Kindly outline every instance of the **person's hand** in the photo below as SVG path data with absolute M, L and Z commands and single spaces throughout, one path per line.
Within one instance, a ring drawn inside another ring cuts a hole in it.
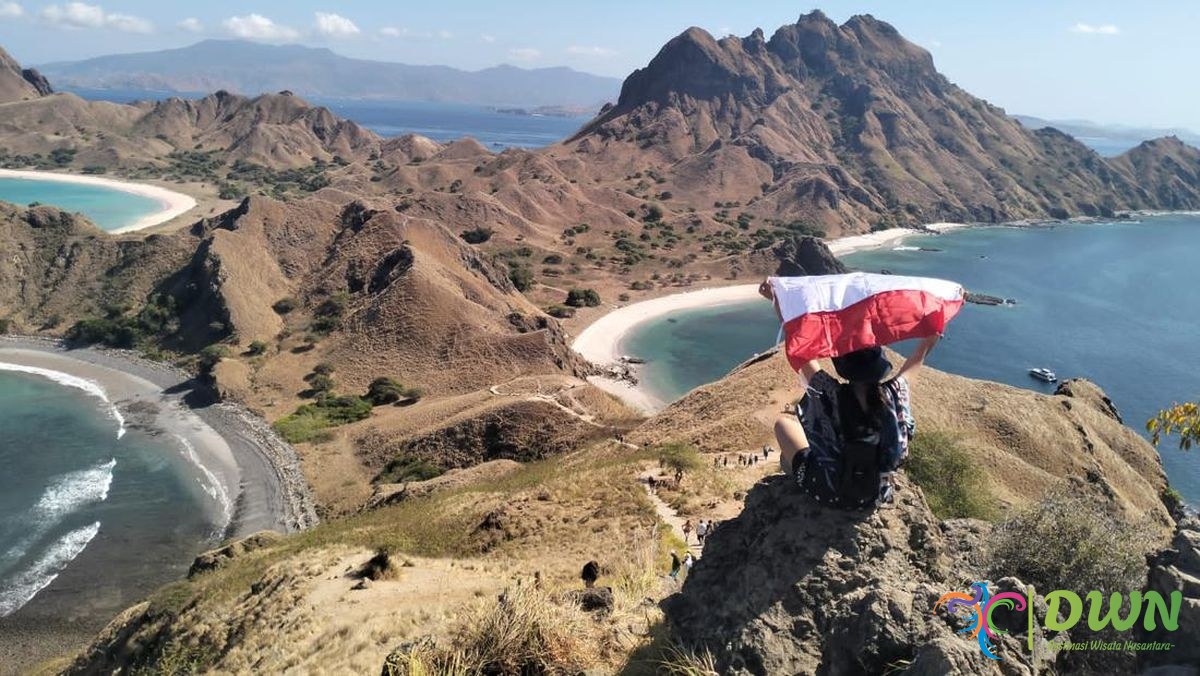
M 758 293 L 764 298 L 771 301 L 774 300 L 773 290 L 768 279 L 764 279 L 758 288 Z

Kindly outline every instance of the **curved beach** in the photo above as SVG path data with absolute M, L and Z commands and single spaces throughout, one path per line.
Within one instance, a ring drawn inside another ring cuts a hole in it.
M 589 361 L 601 367 L 611 367 L 621 363 L 622 357 L 621 345 L 626 336 L 638 325 L 683 310 L 746 302 L 758 298 L 757 283 L 701 289 L 668 295 L 619 307 L 600 317 L 582 330 L 572 344 L 572 349 Z M 899 246 L 904 238 L 919 234 L 938 233 L 969 226 L 961 223 L 936 223 L 923 226 L 923 230 L 896 228 L 840 238 L 827 242 L 830 251 L 837 256 L 888 246 Z M 647 414 L 653 414 L 665 407 L 668 402 L 663 401 L 629 381 L 605 376 L 593 376 L 588 380 L 598 387 L 620 398 L 631 406 Z
M 155 185 L 118 180 L 110 178 L 44 171 L 0 169 L 0 178 L 57 182 L 103 187 L 151 199 L 157 202 L 162 207 L 159 211 L 145 216 L 130 224 L 108 232 L 112 234 L 127 233 L 166 223 L 197 207 L 197 201 L 193 197 Z
M 267 529 L 289 532 L 310 527 L 317 522 L 313 503 L 293 449 L 273 434 L 267 424 L 240 407 L 224 404 L 193 408 L 188 402 L 190 374 L 166 365 L 144 360 L 131 353 L 88 348 L 67 351 L 58 341 L 33 338 L 0 337 L 0 369 L 32 373 L 87 392 L 108 402 L 120 427 L 136 425 L 151 428 L 179 439 L 193 452 L 197 470 L 217 492 L 216 501 L 226 503 L 226 536 L 235 536 Z
M 178 445 L 190 464 L 187 481 L 197 481 L 211 499 L 202 506 L 212 523 L 225 526 L 212 536 L 236 537 L 266 529 L 288 532 L 311 527 L 317 523 L 314 505 L 293 449 L 277 437 L 266 423 L 243 408 L 225 404 L 203 406 L 191 405 L 191 374 L 120 351 L 92 349 L 66 350 L 55 340 L 0 336 L 0 371 L 14 371 L 43 378 L 96 399 L 107 409 L 119 438 L 124 431 L 175 439 L 176 444 L 165 443 L 164 450 Z M 83 544 L 74 557 L 23 601 L 16 613 L 0 619 L 0 663 L 22 665 L 81 648 L 120 610 L 124 596 L 162 582 L 148 582 L 121 566 L 107 566 L 120 558 Z M 191 552 L 180 552 L 182 559 L 149 558 L 144 565 L 157 569 L 186 570 Z M 108 486 L 81 489 L 108 494 Z M 128 538 L 119 528 L 108 537 Z

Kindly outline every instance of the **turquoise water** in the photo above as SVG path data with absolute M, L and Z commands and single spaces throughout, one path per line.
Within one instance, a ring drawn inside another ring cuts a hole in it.
M 130 427 L 118 438 L 122 426 L 106 402 L 77 388 L 63 386 L 41 376 L 0 370 L 0 636 L 7 627 L 102 617 L 127 607 L 161 584 L 181 576 L 194 556 L 211 542 L 221 519 L 178 443 L 152 431 Z
M 1187 215 L 1147 217 L 1141 223 L 1083 224 L 1034 229 L 986 228 L 910 238 L 904 246 L 936 248 L 943 251 L 879 250 L 849 255 L 843 261 L 857 269 L 942 277 L 961 282 L 970 290 L 1018 299 L 1015 307 L 966 306 L 928 361 L 947 372 L 1048 392 L 1055 388 L 1029 378 L 1027 368 L 1044 365 L 1057 371 L 1060 378 L 1085 377 L 1100 384 L 1115 402 L 1127 422 L 1138 430 L 1157 409 L 1174 402 L 1200 398 L 1200 267 L 1195 260 L 1200 248 L 1200 217 Z M 641 379 L 658 396 L 671 401 L 694 387 L 713 380 L 774 341 L 779 325 L 766 301 L 678 314 L 637 327 L 622 344 L 621 352 L 649 359 Z M 1169 442 L 1161 448 L 1165 467 L 1174 485 L 1191 504 L 1200 504 L 1200 454 L 1179 452 Z
M 0 200 L 24 206 L 34 203 L 51 205 L 70 212 L 79 212 L 86 216 L 102 230 L 111 231 L 130 225 L 143 217 L 158 211 L 162 208 L 159 202 L 150 198 L 100 186 L 74 184 L 60 182 L 5 178 L 0 177 Z

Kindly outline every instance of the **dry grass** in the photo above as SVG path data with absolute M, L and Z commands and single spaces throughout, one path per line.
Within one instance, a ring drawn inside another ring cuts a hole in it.
M 666 647 L 663 657 L 658 661 L 658 673 L 667 676 L 719 676 L 714 657 L 707 648 L 691 648 L 676 644 Z
M 508 589 L 498 600 L 467 613 L 447 644 L 424 642 L 393 655 L 386 665 L 387 672 L 396 676 L 491 674 L 537 674 L 578 671 L 596 664 L 598 656 L 589 640 L 591 619 L 583 612 L 555 601 L 549 593 L 530 586 Z

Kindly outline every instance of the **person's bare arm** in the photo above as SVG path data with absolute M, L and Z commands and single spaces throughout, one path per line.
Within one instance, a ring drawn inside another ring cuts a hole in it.
M 940 339 L 939 335 L 933 335 L 922 340 L 915 350 L 908 358 L 894 377 L 895 380 L 907 374 L 914 372 L 922 366 L 927 356 Z
M 774 301 L 774 297 L 773 290 L 768 279 L 764 279 L 760 284 L 758 288 L 758 293 L 764 298 L 771 301 Z

